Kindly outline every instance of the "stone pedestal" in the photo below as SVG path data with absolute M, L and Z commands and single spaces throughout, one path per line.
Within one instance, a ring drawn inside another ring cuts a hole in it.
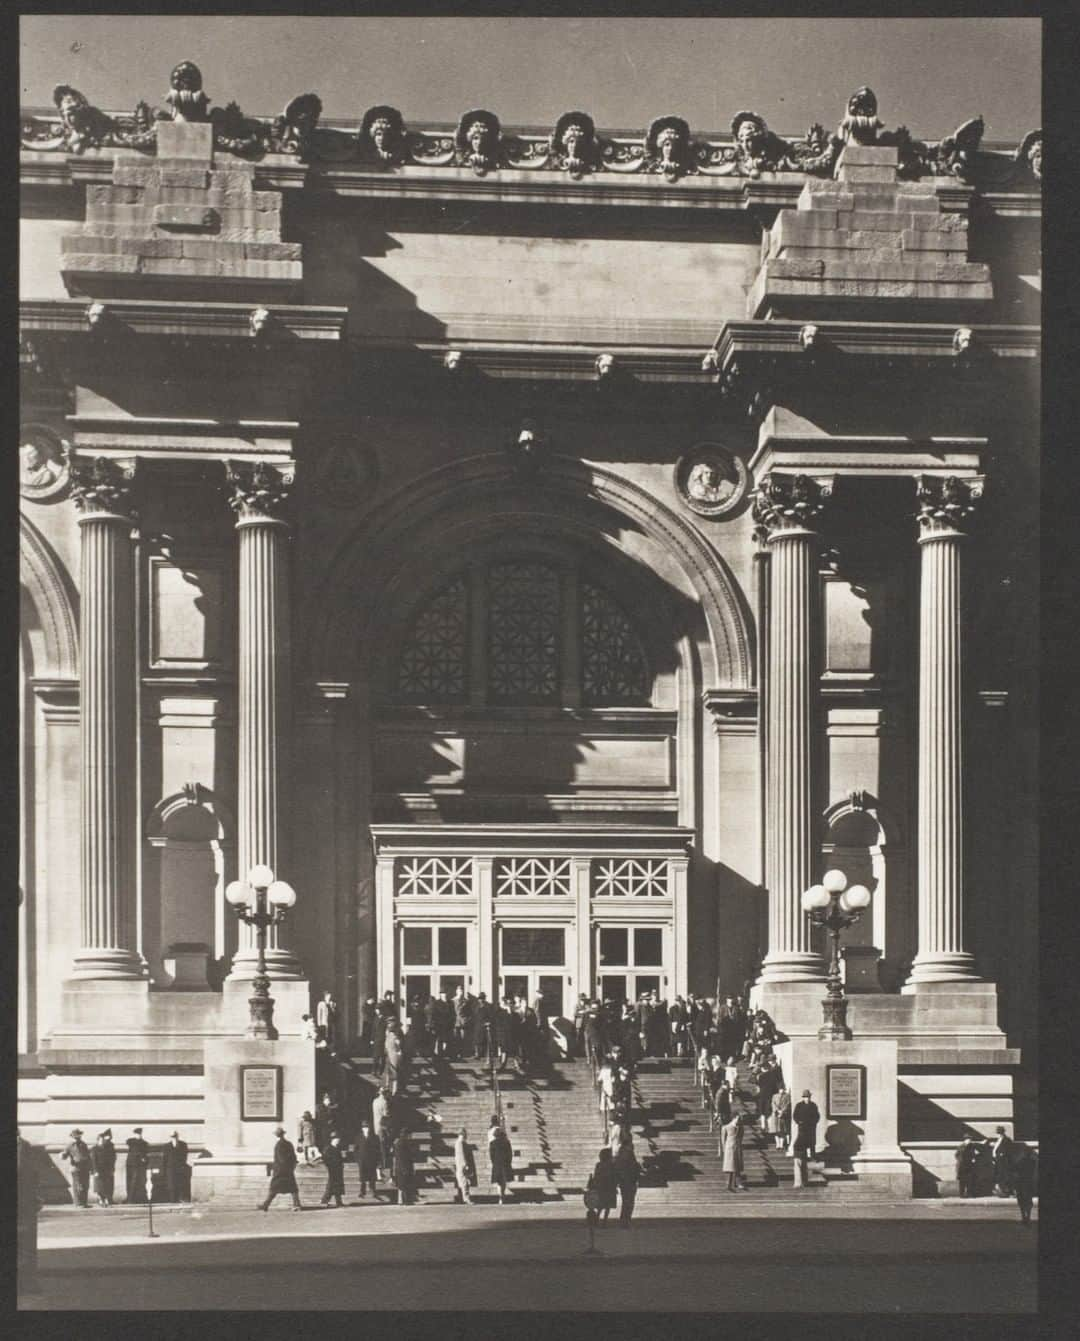
M 808 1088 L 822 1115 L 817 1131 L 817 1149 L 828 1178 L 844 1180 L 846 1190 L 875 1196 L 910 1197 L 913 1193 L 912 1162 L 898 1145 L 898 1046 L 895 1040 L 857 1038 L 849 1041 L 798 1039 L 777 1045 L 776 1050 L 795 1105 Z M 829 1117 L 826 1069 L 832 1065 L 863 1067 L 865 1086 L 864 1118 Z
M 205 1200 L 218 1193 L 240 1187 L 251 1192 L 253 1202 L 264 1193 L 267 1185 L 267 1164 L 271 1161 L 275 1140 L 274 1129 L 280 1124 L 294 1143 L 299 1118 L 305 1109 L 313 1109 L 316 1102 L 315 1051 L 312 1042 L 297 1038 L 281 1038 L 275 1041 L 240 1038 L 209 1039 L 204 1046 L 204 1154 L 192 1164 L 192 1200 Z M 243 1119 L 242 1110 L 242 1067 L 282 1067 L 282 1100 L 280 1118 Z

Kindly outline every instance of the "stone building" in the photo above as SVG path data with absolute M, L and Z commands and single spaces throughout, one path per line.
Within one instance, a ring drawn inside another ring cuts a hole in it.
M 799 898 L 831 866 L 871 889 L 871 909 L 844 939 L 850 1023 L 858 1035 L 900 1041 L 901 1143 L 925 1170 L 945 1170 L 959 1132 L 1007 1123 L 1032 1136 L 1036 1011 L 1036 707 L 1041 131 L 1016 146 L 983 144 L 981 120 L 927 143 L 883 125 L 869 89 L 854 94 L 836 131 L 783 138 L 750 111 L 708 136 L 667 115 L 638 134 L 607 134 L 573 111 L 552 129 L 508 129 L 482 108 L 435 128 L 379 106 L 351 125 L 325 122 L 311 93 L 266 120 L 211 103 L 188 62 L 174 70 L 165 109 L 106 114 L 69 86 L 22 119 L 20 1116 L 53 1149 L 75 1121 L 140 1122 L 153 1140 L 179 1123 L 199 1147 L 204 1041 L 244 1031 L 255 950 L 224 898 L 225 885 L 259 861 L 293 884 L 299 900 L 268 955 L 280 1030 L 296 1034 L 313 994 L 334 990 L 351 1031 L 368 994 L 525 990 L 567 1015 L 578 993 L 752 993 L 791 1038 L 818 1031 L 826 961 Z

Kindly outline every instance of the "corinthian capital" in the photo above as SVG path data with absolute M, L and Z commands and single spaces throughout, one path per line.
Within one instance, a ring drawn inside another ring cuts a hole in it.
M 295 468 L 291 463 L 286 466 L 275 466 L 263 461 L 250 462 L 227 460 L 225 466 L 227 496 L 230 507 L 237 513 L 238 521 L 280 520 L 294 477 Z
M 79 515 L 106 514 L 134 521 L 133 490 L 136 465 L 134 460 L 119 460 L 102 456 L 84 457 L 70 449 L 64 454 L 70 473 L 70 492 Z
M 953 476 L 942 478 L 920 475 L 916 480 L 917 515 L 921 538 L 926 539 L 945 534 L 963 534 L 967 523 L 975 512 L 977 502 L 983 494 L 984 477 L 963 479 Z
M 821 483 L 803 474 L 790 475 L 770 472 L 761 479 L 753 495 L 752 513 L 756 526 L 755 533 L 760 540 L 766 541 L 786 531 L 814 530 L 832 492 L 832 482 Z

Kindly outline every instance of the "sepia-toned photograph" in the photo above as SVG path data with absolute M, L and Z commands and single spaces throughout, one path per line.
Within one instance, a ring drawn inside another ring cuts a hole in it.
M 813 1314 L 925 1316 L 987 1315 L 984 1336 L 1039 1307 L 1038 899 L 1042 25 L 1038 18 L 338 17 L 44 13 L 19 20 L 18 670 L 9 749 L 18 749 L 17 1302 L 21 1311 L 356 1311 L 485 1315 L 662 1314 L 665 1337 L 692 1315 L 760 1314 L 765 1329 Z

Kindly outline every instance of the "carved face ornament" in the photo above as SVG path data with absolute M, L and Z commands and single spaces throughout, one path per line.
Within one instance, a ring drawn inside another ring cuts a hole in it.
M 1041 137 L 1034 140 L 1028 150 L 1027 157 L 1028 163 L 1033 174 L 1036 178 L 1041 180 L 1041 164 L 1042 142 Z
M 202 78 L 200 70 L 191 61 L 183 61 L 175 67 L 170 76 L 170 84 L 173 89 L 181 94 L 198 92 L 202 87 Z
M 854 117 L 863 117 L 872 118 L 877 116 L 878 108 L 876 96 L 869 87 L 863 86 L 850 96 L 848 104 L 848 115 Z
M 764 145 L 764 127 L 759 121 L 750 117 L 744 117 L 739 123 L 736 130 L 736 141 L 739 148 L 746 157 L 755 157 L 760 153 Z
M 656 143 L 659 151 L 661 163 L 667 166 L 676 166 L 678 159 L 678 150 L 680 138 L 675 128 L 670 126 L 664 128 L 657 137 Z
M 373 121 L 370 132 L 373 145 L 380 157 L 389 158 L 393 147 L 393 126 L 389 119 L 384 117 L 379 117 Z

